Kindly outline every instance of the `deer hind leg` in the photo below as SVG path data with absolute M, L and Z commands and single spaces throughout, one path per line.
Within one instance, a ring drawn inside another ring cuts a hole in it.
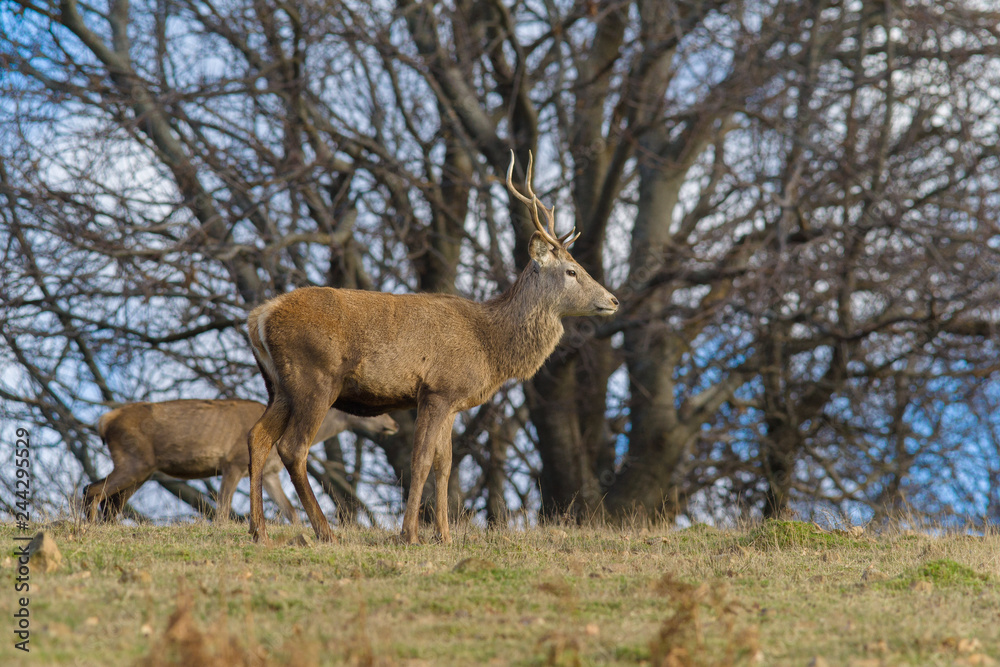
M 250 533 L 255 541 L 264 544 L 270 544 L 267 536 L 263 508 L 263 474 L 268 456 L 276 441 L 282 438 L 289 421 L 289 410 L 283 401 L 277 399 L 270 402 L 260 419 L 250 430 L 248 434 L 250 484 Z
M 123 465 L 117 465 L 106 478 L 88 486 L 84 492 L 84 504 L 88 520 L 92 522 L 97 520 L 98 507 L 100 508 L 104 519 L 109 521 L 114 519 L 124 502 L 118 503 L 108 501 L 122 493 L 127 500 L 153 473 L 152 467 L 136 471 L 133 466 Z M 118 509 L 113 509 L 117 503 Z
M 85 486 L 83 492 L 83 509 L 86 520 L 93 523 L 97 520 L 97 515 L 100 505 L 103 500 L 103 495 L 102 488 L 106 485 L 107 477 Z
M 297 399 L 284 434 L 277 445 L 279 455 L 290 476 L 301 503 L 318 538 L 323 541 L 332 541 L 335 537 L 308 480 L 307 463 L 308 451 L 319 428 L 330 406 L 331 402 L 325 398 L 325 392 L 318 391 L 310 396 Z
M 443 476 L 445 491 L 445 502 L 447 498 L 447 476 L 450 472 L 451 447 L 451 431 L 455 416 L 446 400 L 434 397 L 428 397 L 420 401 L 416 423 L 414 444 L 411 462 L 411 479 L 404 516 L 402 532 L 402 540 L 408 544 L 419 544 L 418 527 L 418 516 L 423 489 L 432 465 L 437 469 L 440 456 L 438 452 L 440 443 L 447 442 L 448 448 L 447 457 L 449 461 L 447 473 L 438 476 L 438 496 L 440 497 L 441 480 Z M 436 512 L 436 524 L 443 541 L 450 540 L 447 524 L 447 504 Z
M 449 419 L 449 427 L 447 432 L 443 433 L 436 443 L 435 455 L 433 464 L 435 475 L 436 490 L 435 511 L 435 520 L 437 535 L 441 542 L 447 544 L 451 542 L 448 517 L 448 488 L 451 469 L 452 451 L 451 425 L 454 421 Z
M 231 517 L 232 507 L 232 500 L 239 482 L 246 471 L 236 466 L 231 466 L 224 470 L 216 502 L 216 509 L 213 521 L 221 524 L 228 523 Z
M 270 474 L 266 474 L 263 479 L 263 485 L 269 496 L 278 506 L 282 515 L 293 525 L 299 522 L 298 514 L 282 488 L 279 473 L 275 472 Z
M 103 516 L 105 521 L 113 521 L 120 515 L 125 504 L 128 500 L 149 477 L 137 482 L 114 494 L 108 495 L 101 504 Z

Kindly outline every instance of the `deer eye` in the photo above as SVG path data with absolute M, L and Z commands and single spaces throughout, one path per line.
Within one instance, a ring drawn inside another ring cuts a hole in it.
M 570 276 L 571 277 L 575 277 L 577 274 L 575 270 L 571 268 L 566 270 L 566 275 Z

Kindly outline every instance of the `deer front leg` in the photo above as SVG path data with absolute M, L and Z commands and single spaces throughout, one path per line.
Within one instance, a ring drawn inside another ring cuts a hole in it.
M 438 397 L 427 397 L 420 401 L 415 428 L 415 438 L 411 461 L 411 480 L 403 522 L 402 539 L 405 544 L 419 544 L 418 517 L 423 488 L 433 463 L 436 468 L 440 443 L 447 440 L 450 454 L 451 430 L 455 417 L 447 401 Z M 447 517 L 446 513 L 436 515 L 439 534 L 442 518 L 445 526 L 443 539 L 447 539 Z

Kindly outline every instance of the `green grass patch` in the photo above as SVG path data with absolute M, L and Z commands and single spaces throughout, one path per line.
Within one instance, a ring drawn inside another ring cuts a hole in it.
M 856 547 L 859 541 L 851 537 L 844 531 L 829 531 L 821 528 L 815 524 L 797 521 L 779 520 L 769 520 L 750 528 L 745 536 L 740 538 L 739 543 L 744 546 L 764 551 L 771 549 L 806 548 L 818 549 L 851 548 Z
M 914 588 L 921 582 L 926 582 L 936 587 L 951 587 L 966 588 L 979 591 L 991 583 L 990 578 L 987 574 L 977 572 L 971 568 L 949 559 L 930 560 L 916 568 L 906 571 L 897 577 L 881 583 L 882 587 L 899 590 Z

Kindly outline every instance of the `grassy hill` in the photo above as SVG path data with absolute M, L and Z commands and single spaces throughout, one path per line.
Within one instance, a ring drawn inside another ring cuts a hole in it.
M 287 543 L 269 549 L 252 545 L 243 525 L 83 526 L 63 521 L 46 527 L 64 556 L 62 568 L 48 574 L 33 566 L 30 575 L 30 655 L 15 650 L 12 631 L 4 630 L 0 664 L 119 665 L 251 665 L 266 664 L 449 665 L 495 664 L 546 665 L 633 664 L 664 665 L 996 665 L 1000 652 L 1000 537 L 823 531 L 812 524 L 783 521 L 721 531 L 700 525 L 686 530 L 544 527 L 526 531 L 492 531 L 456 526 L 453 545 L 403 546 L 384 530 L 341 529 L 338 544 L 294 544 L 303 528 L 273 526 L 271 535 Z M 1 612 L 10 628 L 22 594 L 15 591 L 14 525 L 0 525 Z

